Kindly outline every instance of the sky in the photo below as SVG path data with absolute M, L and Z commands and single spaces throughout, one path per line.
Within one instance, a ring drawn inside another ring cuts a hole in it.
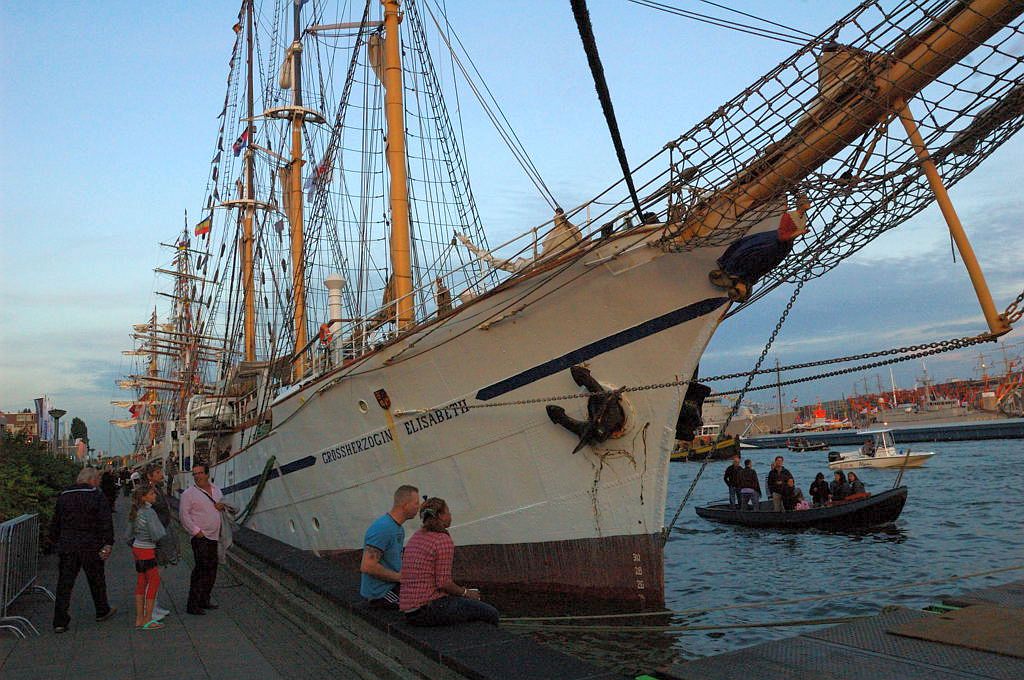
M 130 348 L 129 325 L 145 321 L 158 299 L 153 292 L 162 283 L 152 269 L 169 261 L 170 251 L 158 245 L 180 231 L 185 210 L 199 214 L 214 145 L 238 1 L 143 3 L 113 0 L 90 3 L 49 1 L 0 4 L 0 199 L 0 411 L 26 408 L 41 394 L 89 425 L 94 447 L 126 453 L 127 437 L 111 433 L 106 420 L 124 415 L 108 403 L 124 396 L 113 384 L 130 366 L 120 353 Z M 618 168 L 567 1 L 477 2 L 446 0 L 448 16 L 545 179 L 563 205 L 573 205 L 618 179 Z M 900 228 L 887 233 L 831 273 L 806 285 L 768 359 L 783 364 L 973 334 L 985 328 L 962 262 L 952 260 L 946 227 L 933 206 Z M 791 47 L 653 11 L 622 0 L 590 0 L 590 11 L 624 142 L 631 160 L 645 159 L 789 55 Z M 950 192 L 1001 309 L 1024 288 L 1024 253 L 1023 139 L 1012 140 Z M 468 160 L 478 203 L 493 243 L 547 220 L 550 213 L 467 96 L 461 101 Z M 784 287 L 730 320 L 718 331 L 701 365 L 705 375 L 751 368 L 791 293 Z M 853 7 L 851 2 L 749 1 L 730 4 L 814 34 Z M 928 359 L 928 372 L 938 378 L 974 376 L 977 349 Z M 785 396 L 807 403 L 848 393 L 857 375 L 790 388 Z M 922 366 L 902 363 L 893 369 L 898 385 L 909 386 Z M 695 0 L 676 0 L 680 7 L 708 11 Z M 1020 354 L 1020 331 L 1013 331 L 1011 352 Z M 999 355 L 988 345 L 989 363 Z

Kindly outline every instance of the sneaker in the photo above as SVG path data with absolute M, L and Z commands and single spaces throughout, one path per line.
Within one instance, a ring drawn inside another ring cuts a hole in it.
M 115 615 L 117 611 L 117 607 L 111 607 L 108 612 L 101 616 L 97 616 L 96 619 L 97 622 L 101 622 L 106 621 L 110 619 Z
M 161 620 L 168 615 L 171 611 L 158 606 L 154 606 L 152 614 L 152 620 L 157 621 Z
M 55 634 L 61 634 L 67 632 L 68 628 L 65 626 L 54 626 L 53 630 Z

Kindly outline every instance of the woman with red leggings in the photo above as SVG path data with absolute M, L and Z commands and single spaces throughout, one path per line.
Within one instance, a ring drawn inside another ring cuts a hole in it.
M 133 537 L 132 548 L 137 576 L 135 593 L 136 615 L 136 626 L 147 631 L 162 628 L 164 624 L 152 619 L 153 609 L 160 583 L 160 577 L 156 557 L 156 544 L 165 537 L 166 531 L 151 505 L 156 499 L 156 490 L 152 485 L 142 484 L 133 491 L 131 509 L 128 517 L 130 529 Z

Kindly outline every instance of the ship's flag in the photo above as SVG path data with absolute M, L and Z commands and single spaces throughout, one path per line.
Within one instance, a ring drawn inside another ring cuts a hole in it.
M 198 223 L 195 227 L 195 235 L 199 236 L 207 234 L 211 231 L 212 227 L 212 214 Z
M 249 142 L 249 128 L 247 127 L 233 144 L 232 146 L 233 154 L 235 157 L 239 156 L 242 150 L 248 146 Z

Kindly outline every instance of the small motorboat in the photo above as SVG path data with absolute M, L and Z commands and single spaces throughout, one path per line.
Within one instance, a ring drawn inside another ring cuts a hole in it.
M 891 523 L 898 518 L 905 504 L 908 491 L 905 485 L 860 499 L 837 502 L 826 506 L 800 510 L 779 512 L 773 511 L 771 501 L 761 501 L 758 509 L 741 511 L 724 502 L 695 508 L 700 517 L 713 521 L 752 527 L 801 529 L 805 528 L 832 529 L 848 529 L 863 528 Z
M 828 448 L 827 442 L 810 442 L 804 439 L 799 439 L 795 441 L 787 443 L 787 447 L 790 451 L 799 453 L 804 452 L 817 451 L 824 450 Z
M 891 429 L 861 431 L 857 434 L 865 436 L 866 442 L 858 449 L 851 452 L 830 452 L 828 467 L 832 470 L 839 470 L 861 468 L 908 468 L 921 467 L 935 452 L 911 452 L 909 446 L 906 451 L 896 449 Z

